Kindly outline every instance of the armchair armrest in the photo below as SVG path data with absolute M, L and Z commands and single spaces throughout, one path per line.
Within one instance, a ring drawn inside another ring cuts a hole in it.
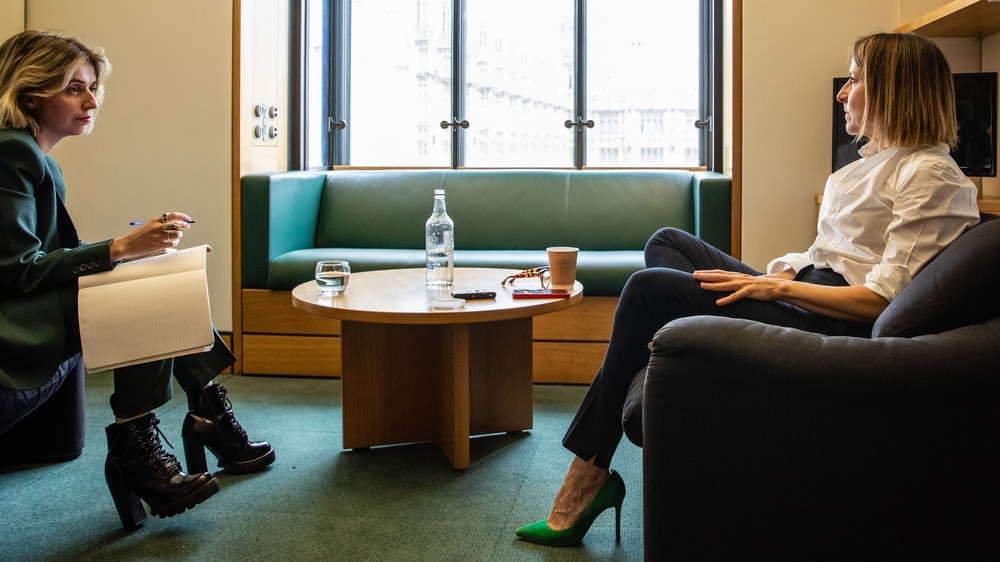
M 241 279 L 243 288 L 266 288 L 268 265 L 273 258 L 291 251 L 315 247 L 321 195 L 326 178 L 326 174 L 306 173 L 262 173 L 245 175 L 241 181 Z
M 775 555 L 783 557 L 884 558 L 996 554 L 1000 549 L 996 528 L 1000 523 L 1000 416 L 996 415 L 1000 386 L 995 367 L 1000 359 L 1000 318 L 928 337 L 872 339 L 824 336 L 747 321 L 713 317 L 694 317 L 671 322 L 657 334 L 645 384 L 643 408 L 644 501 L 647 556 L 651 559 Z

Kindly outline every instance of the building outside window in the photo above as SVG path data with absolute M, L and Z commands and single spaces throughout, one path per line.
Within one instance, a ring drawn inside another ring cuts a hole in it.
M 712 114 L 712 74 L 714 39 L 706 22 L 712 15 L 713 0 L 391 0 L 303 0 L 305 51 L 303 152 L 309 169 L 335 166 L 384 167 L 711 167 L 707 135 L 713 132 L 695 125 Z

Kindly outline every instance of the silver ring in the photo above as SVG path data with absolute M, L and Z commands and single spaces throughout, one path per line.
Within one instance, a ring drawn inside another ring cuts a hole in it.
M 171 241 L 169 233 L 165 233 L 165 240 L 168 244 Z

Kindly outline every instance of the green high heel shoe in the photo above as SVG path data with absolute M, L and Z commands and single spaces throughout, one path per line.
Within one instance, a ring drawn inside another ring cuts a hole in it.
M 518 537 L 533 542 L 550 546 L 568 546 L 580 543 L 594 521 L 604 510 L 614 507 L 615 511 L 616 541 L 620 541 L 620 528 L 621 508 L 625 494 L 625 485 L 620 475 L 612 470 L 608 479 L 574 525 L 564 530 L 554 530 L 549 527 L 545 519 L 519 528 L 515 532 Z

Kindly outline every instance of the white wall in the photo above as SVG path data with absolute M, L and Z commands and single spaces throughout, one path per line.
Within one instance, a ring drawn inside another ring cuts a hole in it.
M 182 247 L 209 243 L 214 251 L 209 256 L 209 286 L 214 320 L 220 331 L 232 330 L 231 179 L 231 119 L 232 3 L 228 1 L 176 0 L 157 2 L 126 0 L 24 0 L 27 28 L 56 30 L 104 48 L 113 66 L 105 101 L 91 136 L 64 140 L 53 152 L 67 179 L 67 205 L 84 240 L 102 240 L 126 233 L 129 220 L 149 219 L 169 210 L 189 213 L 198 222 L 183 239 Z
M 743 9 L 742 260 L 751 266 L 762 270 L 771 259 L 792 251 L 805 251 L 815 236 L 814 195 L 822 191 L 831 167 L 832 78 L 847 75 L 852 44 L 857 37 L 876 31 L 892 31 L 898 23 L 898 0 L 841 0 L 837 2 L 770 0 L 744 0 Z

